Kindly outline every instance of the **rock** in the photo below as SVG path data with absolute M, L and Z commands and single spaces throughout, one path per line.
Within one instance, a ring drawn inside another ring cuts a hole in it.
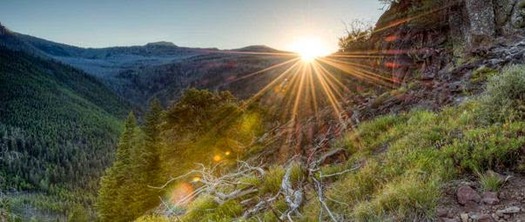
M 509 49 L 508 53 L 511 55 L 512 55 L 516 54 L 520 52 L 520 49 L 517 47 L 513 47 Z
M 440 217 L 447 217 L 448 215 L 448 210 L 447 210 L 443 208 L 439 208 L 438 210 L 437 208 L 437 216 Z
M 512 207 L 508 207 L 502 210 L 497 210 L 496 213 L 498 215 L 512 214 L 519 213 L 521 209 L 519 207 L 513 206 Z
M 441 218 L 441 220 L 439 221 L 446 222 L 459 222 L 461 221 L 456 218 L 448 218 L 444 217 L 446 218 Z
M 457 200 L 461 205 L 465 205 L 469 203 L 479 203 L 481 199 L 480 195 L 473 189 L 469 186 L 463 185 L 465 186 L 462 186 L 458 189 L 456 194 L 457 196 Z
M 524 10 L 525 4 L 524 6 L 523 1 L 517 1 L 516 6 L 515 4 L 513 12 L 511 15 L 510 19 L 512 27 L 512 28 L 517 29 L 523 28 L 525 24 L 524 21 Z
M 482 196 L 482 202 L 488 205 L 495 205 L 499 203 L 500 201 L 498 197 L 496 192 L 484 192 Z
M 468 222 L 469 217 L 467 213 L 463 213 L 461 214 L 460 215 L 461 221 L 464 222 Z
M 502 63 L 506 61 L 505 60 L 499 59 L 490 59 L 488 63 L 492 66 L 497 66 Z
M 484 214 L 480 215 L 477 221 L 480 222 L 491 222 L 495 221 L 493 217 L 488 214 Z
M 474 46 L 487 41 L 492 41 L 496 33 L 496 21 L 495 19 L 493 1 L 491 0 L 465 0 L 468 15 L 470 22 L 470 34 L 469 43 Z
M 493 1 L 495 9 L 496 25 L 500 32 L 504 34 L 509 34 L 513 32 L 513 30 L 510 19 L 511 21 L 512 12 L 518 0 L 496 0 L 498 1 Z
M 470 219 L 470 220 L 477 221 L 479 218 L 479 214 L 471 212 L 471 213 L 468 214 Z

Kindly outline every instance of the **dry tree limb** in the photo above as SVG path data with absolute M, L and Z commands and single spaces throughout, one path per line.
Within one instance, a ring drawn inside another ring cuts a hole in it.
M 268 206 L 277 199 L 280 194 L 279 192 L 278 194 L 268 199 L 260 201 L 260 202 L 250 209 L 244 212 L 242 218 L 246 219 L 255 214 L 259 212 L 265 208 L 265 206 Z
M 321 204 L 323 208 L 328 214 L 330 217 L 332 221 L 336 222 L 338 221 L 335 216 L 334 214 L 329 208 L 324 200 L 323 186 L 322 185 L 315 177 L 312 177 L 316 191 L 318 195 L 318 200 Z M 321 210 L 320 215 L 322 212 Z
M 293 189 L 291 178 L 292 164 L 289 164 L 283 177 L 281 185 L 281 189 L 285 197 L 285 201 L 288 205 L 289 209 L 282 214 L 280 218 L 281 219 L 287 218 L 288 220 L 292 221 L 291 217 L 291 213 L 292 214 L 296 213 L 299 214 L 298 210 L 302 203 L 304 198 L 303 199 L 304 195 L 302 188 L 300 188 L 296 190 Z
M 245 186 L 245 188 L 239 189 L 239 185 L 252 185 L 245 183 L 239 182 L 237 178 L 244 176 L 254 176 L 260 178 L 265 175 L 265 171 L 259 166 L 252 166 L 246 162 L 242 161 L 238 161 L 238 167 L 234 172 L 226 174 L 220 176 L 216 176 L 217 169 L 220 164 L 215 165 L 211 168 L 207 167 L 203 164 L 197 164 L 199 167 L 180 176 L 170 178 L 164 185 L 157 187 L 149 186 L 150 188 L 159 189 L 163 189 L 175 182 L 193 175 L 198 175 L 200 178 L 199 183 L 203 185 L 199 187 L 179 200 L 175 204 L 175 206 L 188 201 L 203 193 L 206 193 L 212 196 L 214 201 L 220 204 L 222 204 L 229 200 L 238 198 L 258 192 L 258 189 L 252 186 Z M 220 191 L 221 188 L 231 188 L 234 190 L 226 194 Z M 164 204 L 167 208 L 168 205 L 165 202 Z M 171 208 L 168 208 L 171 212 Z
M 215 191 L 213 192 L 215 195 L 214 199 L 217 203 L 222 204 L 227 200 L 236 199 L 243 196 L 254 193 L 258 192 L 258 189 L 254 188 L 250 188 L 252 189 L 242 190 L 236 190 L 228 194 L 226 194 L 219 192 Z
M 336 176 L 342 175 L 347 173 L 350 172 L 358 170 L 360 167 L 361 166 L 356 166 L 356 167 L 344 170 L 336 173 L 324 175 L 321 172 L 320 178 L 324 178 Z

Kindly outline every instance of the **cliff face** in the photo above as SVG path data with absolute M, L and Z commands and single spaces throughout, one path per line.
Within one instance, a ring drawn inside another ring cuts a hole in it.
M 368 104 L 361 106 L 365 116 L 371 117 L 396 110 L 406 110 L 420 106 L 436 110 L 445 105 L 459 101 L 468 94 L 478 92 L 481 87 L 471 81 L 473 74 L 481 67 L 497 70 L 509 64 L 523 63 L 524 45 L 521 41 L 525 32 L 525 0 L 402 0 L 397 3 L 393 3 L 377 22 L 376 27 L 369 40 L 352 44 L 343 51 L 347 53 L 365 55 L 354 62 L 374 64 L 370 69 L 390 79 L 396 88 L 403 88 L 403 94 L 380 96 Z
M 392 6 L 381 18 L 376 25 L 380 31 L 372 35 L 371 42 L 383 42 L 380 46 L 380 50 L 406 49 L 410 51 L 406 56 L 413 57 L 412 62 L 418 63 L 418 60 L 437 56 L 428 50 L 442 51 L 457 57 L 465 53 L 473 52 L 482 48 L 489 48 L 499 43 L 508 43 L 524 32 L 525 1 L 521 0 L 440 0 L 436 1 L 422 0 L 405 0 Z M 422 70 L 423 74 L 432 76 L 432 72 L 440 68 L 435 66 L 433 70 Z M 398 59 L 401 64 L 408 62 L 402 56 Z M 402 81 L 404 76 L 395 73 L 398 80 Z M 413 50 L 426 49 L 421 51 Z

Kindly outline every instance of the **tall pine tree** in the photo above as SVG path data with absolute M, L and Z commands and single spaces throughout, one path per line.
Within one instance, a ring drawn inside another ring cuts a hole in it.
M 144 134 L 143 139 L 144 143 L 139 146 L 134 147 L 132 158 L 133 186 L 134 193 L 133 198 L 134 198 L 133 202 L 130 206 L 130 210 L 134 211 L 138 215 L 142 215 L 147 211 L 157 206 L 160 202 L 159 196 L 160 190 L 152 188 L 152 186 L 158 186 L 160 173 L 159 153 L 161 141 L 159 124 L 160 126 L 163 109 L 160 103 L 156 98 L 150 104 L 149 112 L 145 116 L 145 123 L 143 129 Z
M 116 158 L 112 166 L 106 170 L 106 175 L 101 178 L 101 186 L 96 205 L 97 210 L 102 221 L 129 221 L 135 219 L 127 214 L 127 205 L 129 202 L 131 193 L 128 186 L 132 176 L 130 170 L 130 162 L 134 138 L 136 137 L 136 119 L 133 113 L 131 112 L 126 120 L 125 129 L 120 138 L 116 154 Z

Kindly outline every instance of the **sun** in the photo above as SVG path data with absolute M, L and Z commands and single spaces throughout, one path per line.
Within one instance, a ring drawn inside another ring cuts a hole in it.
M 292 52 L 298 53 L 301 58 L 303 62 L 312 62 L 318 58 L 326 56 L 330 54 L 330 50 L 327 45 L 323 41 L 318 38 L 312 37 L 304 37 L 298 39 L 293 43 L 291 44 L 290 48 Z

